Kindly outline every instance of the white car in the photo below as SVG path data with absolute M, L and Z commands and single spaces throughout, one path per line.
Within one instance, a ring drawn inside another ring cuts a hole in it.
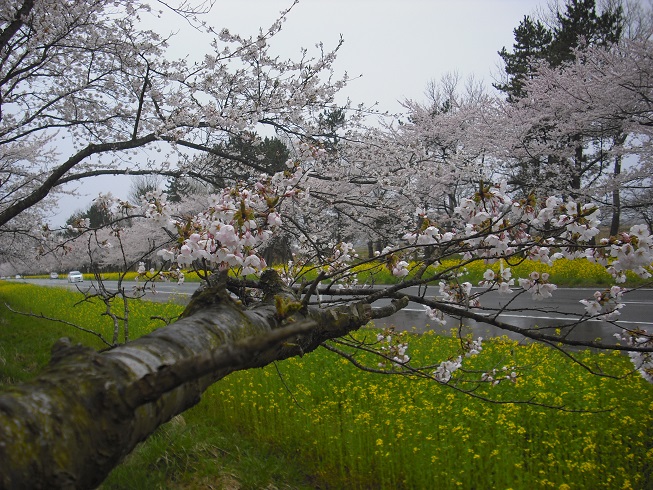
M 81 272 L 77 271 L 72 271 L 68 273 L 68 282 L 72 283 L 79 282 L 84 282 L 83 274 Z
M 49 277 L 51 278 L 49 279 L 58 279 L 58 273 L 54 272 L 51 272 Z

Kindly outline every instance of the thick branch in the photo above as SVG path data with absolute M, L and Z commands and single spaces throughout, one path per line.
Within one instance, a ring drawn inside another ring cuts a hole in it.
M 222 291 L 215 290 L 215 298 L 207 302 L 207 291 L 188 316 L 135 341 L 102 353 L 86 348 L 61 343 L 54 349 L 50 366 L 32 382 L 6 388 L 0 398 L 0 488 L 94 488 L 104 479 L 111 469 L 141 441 L 148 437 L 158 426 L 197 403 L 207 387 L 233 371 L 263 366 L 273 361 L 311 352 L 326 340 L 339 337 L 367 323 L 372 316 L 372 308 L 366 304 L 354 304 L 325 310 L 311 309 L 280 320 L 274 303 L 262 303 L 249 310 L 243 310 Z
M 0 32 L 0 48 L 4 48 L 8 44 L 9 40 L 13 37 L 24 24 L 26 19 L 29 15 L 34 6 L 34 0 L 25 0 L 21 8 L 17 10 L 15 18 L 9 23 L 5 29 Z
M 87 158 L 95 154 L 113 151 L 118 151 L 140 147 L 157 139 L 156 134 L 149 134 L 149 135 L 133 140 L 110 143 L 96 144 L 90 144 L 71 157 L 65 162 L 51 172 L 47 179 L 39 186 L 27 196 L 21 199 L 5 209 L 0 214 L 0 226 L 2 226 L 22 212 L 28 209 L 44 199 L 53 188 L 61 183 L 60 180 L 67 172 Z

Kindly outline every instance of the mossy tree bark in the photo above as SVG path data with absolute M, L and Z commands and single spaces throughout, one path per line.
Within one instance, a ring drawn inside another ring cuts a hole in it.
M 0 396 L 0 487 L 11 489 L 30 488 L 95 488 L 120 461 L 161 424 L 196 404 L 207 387 L 233 371 L 263 366 L 273 361 L 311 352 L 327 339 L 339 337 L 365 324 L 375 315 L 368 304 L 357 304 L 321 310 L 303 308 L 284 318 L 279 311 L 279 295 L 288 295 L 275 280 L 268 282 L 264 301 L 252 308 L 245 310 L 229 298 L 225 288 L 218 286 L 207 289 L 191 302 L 179 321 L 132 342 L 102 353 L 61 341 L 54 349 L 50 366 L 32 382 L 6 388 Z

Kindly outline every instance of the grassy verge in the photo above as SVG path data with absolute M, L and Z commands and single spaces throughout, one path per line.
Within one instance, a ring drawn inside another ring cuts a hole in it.
M 234 374 L 210 388 L 200 404 L 164 426 L 111 474 L 102 489 L 199 488 L 461 488 L 566 489 L 652 488 L 653 456 L 653 387 L 635 376 L 618 379 L 593 376 L 554 350 L 535 345 L 521 346 L 504 338 L 489 342 L 470 368 L 481 370 L 515 364 L 523 367 L 519 381 L 485 389 L 495 400 L 526 399 L 573 409 L 586 408 L 594 412 L 563 412 L 530 405 L 494 404 L 476 400 L 437 383 L 363 373 L 326 350 L 264 368 Z M 59 324 L 12 315 L 3 309 L 0 333 L 0 384 L 28 379 L 47 361 L 50 344 L 63 335 L 93 345 L 93 338 Z M 87 303 L 72 307 L 79 298 L 67 291 L 0 282 L 0 304 L 7 302 L 21 309 L 39 308 L 51 315 L 88 323 L 99 311 Z M 455 352 L 456 339 L 427 335 L 411 338 L 409 352 L 415 361 L 446 358 Z M 149 317 L 167 307 L 169 316 L 181 307 L 142 302 L 133 305 L 133 332 L 136 337 L 152 329 Z M 585 362 L 619 377 L 632 368 L 624 355 L 580 353 Z M 359 335 L 374 335 L 369 329 Z
M 106 338 L 111 339 L 113 325 L 108 317 L 100 315 L 105 311 L 105 306 L 97 302 L 83 301 L 83 294 L 62 288 L 40 287 L 22 283 L 0 281 L 0 384 L 20 381 L 28 379 L 38 372 L 49 360 L 51 346 L 61 337 L 68 337 L 75 343 L 80 343 L 98 349 L 107 347 L 97 337 L 60 323 L 12 313 L 5 307 L 8 305 L 15 310 L 59 319 L 85 327 L 101 334 Z M 131 315 L 130 329 L 132 338 L 137 338 L 157 327 L 163 326 L 163 321 L 150 321 L 150 316 L 173 317 L 179 314 L 182 307 L 170 304 L 152 304 L 144 302 L 133 302 L 130 307 Z

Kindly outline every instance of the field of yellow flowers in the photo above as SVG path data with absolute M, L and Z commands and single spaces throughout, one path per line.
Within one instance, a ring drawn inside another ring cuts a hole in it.
M 653 387 L 629 372 L 633 369 L 625 355 L 576 352 L 577 359 L 593 370 L 610 376 L 595 376 L 553 348 L 532 344 L 520 345 L 504 337 L 485 342 L 483 352 L 468 365 L 469 369 L 516 364 L 520 367 L 518 381 L 479 388 L 474 394 L 491 398 L 496 402 L 483 401 L 432 381 L 362 372 L 334 353 L 324 349 L 263 368 L 233 374 L 211 387 L 197 406 L 184 414 L 185 423 L 146 442 L 110 478 L 106 488 L 126 488 L 110 481 L 130 481 L 130 488 L 155 488 L 135 481 L 139 470 L 149 482 L 157 471 L 167 483 L 162 488 L 178 488 L 171 482 L 191 481 L 201 458 L 202 467 L 214 471 L 226 451 L 206 450 L 211 446 L 196 439 L 198 434 L 208 437 L 220 431 L 237 430 L 240 437 L 271 455 L 282 454 L 314 482 L 305 488 L 392 489 L 455 488 L 472 489 L 644 489 L 653 488 Z M 97 339 L 63 324 L 17 316 L 3 309 L 0 320 L 0 385 L 32 377 L 47 360 L 50 345 L 64 332 L 79 341 L 102 348 Z M 104 306 L 80 301 L 79 296 L 64 290 L 0 282 L 0 304 L 10 303 L 14 308 L 60 318 L 110 333 L 111 325 L 99 316 Z M 409 349 L 414 363 L 437 362 L 456 354 L 459 339 L 426 334 L 410 336 Z M 181 307 L 136 301 L 131 306 L 131 338 L 163 325 L 150 319 L 153 315 L 173 317 Z M 140 456 L 159 444 L 154 462 L 144 463 Z M 185 461 L 180 474 L 174 472 L 172 461 Z M 366 327 L 357 336 L 375 336 L 377 331 Z M 563 410 L 545 408 L 541 405 L 562 406 Z M 187 440 L 188 447 L 175 441 Z
M 427 488 L 576 489 L 651 488 L 653 463 L 653 388 L 635 375 L 620 379 L 594 376 L 550 348 L 534 345 L 519 345 L 505 338 L 490 342 L 482 354 L 499 360 L 509 359 L 529 368 L 517 382 L 486 389 L 483 394 L 498 401 L 527 400 L 566 409 L 557 410 L 525 403 L 493 403 L 476 399 L 431 381 L 362 372 L 327 350 L 253 371 L 237 373 L 212 388 L 196 411 L 205 417 L 241 428 L 244 432 L 271 447 L 296 455 L 297 460 L 310 462 L 311 470 L 330 488 Z M 410 340 L 414 358 L 440 360 L 455 351 L 456 339 L 426 335 Z M 614 375 L 622 376 L 632 369 L 624 355 L 579 353 L 584 362 L 605 367 Z

